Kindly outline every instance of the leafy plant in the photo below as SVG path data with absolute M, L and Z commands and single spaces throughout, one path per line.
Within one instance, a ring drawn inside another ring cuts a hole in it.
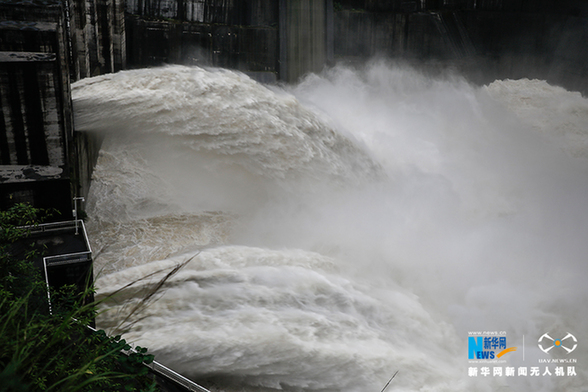
M 132 349 L 120 336 L 108 337 L 104 331 L 93 331 L 87 327 L 94 318 L 96 311 L 96 303 L 84 304 L 84 299 L 93 291 L 91 287 L 79 294 L 75 285 L 64 287 L 52 294 L 52 313 L 48 311 L 45 282 L 30 260 L 39 254 L 29 251 L 19 258 L 13 257 L 11 250 L 15 242 L 28 234 L 28 230 L 20 225 L 36 225 L 45 212 L 26 205 L 20 204 L 0 213 L 0 392 L 65 391 L 155 391 L 156 387 L 143 363 L 150 363 L 154 358 L 143 348 Z

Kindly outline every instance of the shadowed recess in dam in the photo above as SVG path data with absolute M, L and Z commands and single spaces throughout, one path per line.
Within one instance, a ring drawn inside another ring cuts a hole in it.
M 467 338 L 469 331 L 506 331 L 509 346 L 519 349 L 505 356 L 500 366 L 532 366 L 548 356 L 539 350 L 536 340 L 546 332 L 575 334 L 580 344 L 588 341 L 588 317 L 582 310 L 588 296 L 585 288 L 588 220 L 585 198 L 588 191 L 588 101 L 580 95 L 537 80 L 498 81 L 483 87 L 472 86 L 456 75 L 432 78 L 409 68 L 379 62 L 358 70 L 338 66 L 320 75 L 309 75 L 296 86 L 266 87 L 235 71 L 177 66 L 130 71 L 83 80 L 72 86 L 77 130 L 106 134 L 88 199 L 89 227 L 95 252 L 98 298 L 105 298 L 130 282 L 138 281 L 110 298 L 97 326 L 112 331 L 126 330 L 126 339 L 150 348 L 161 362 L 195 380 L 230 391 L 380 391 L 395 370 L 394 391 L 491 391 L 501 388 L 541 391 L 582 391 L 588 380 L 586 350 L 574 350 L 576 377 L 468 377 Z M 126 315 L 176 265 L 183 265 L 153 298 L 130 318 Z

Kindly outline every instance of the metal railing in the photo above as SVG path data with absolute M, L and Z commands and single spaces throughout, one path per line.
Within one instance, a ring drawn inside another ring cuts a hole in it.
M 24 226 L 20 227 L 25 228 L 31 233 L 41 233 L 74 228 L 75 228 L 75 221 L 71 220 L 72 221 L 65 221 L 49 223 L 43 223 L 34 225 Z
M 75 234 L 78 235 L 81 228 L 81 233 L 83 236 L 85 244 L 89 252 L 91 253 L 91 247 L 86 233 L 86 229 L 83 220 L 77 219 L 76 220 L 47 223 L 25 226 L 20 226 L 20 228 L 28 230 L 29 234 L 36 234 L 49 233 L 66 230 L 74 230 Z
M 160 377 L 168 379 L 174 382 L 189 391 L 202 392 L 211 392 L 203 387 L 197 384 L 178 373 L 155 361 L 150 364 L 143 364 L 151 369 L 153 373 Z
M 86 233 L 85 225 L 82 220 L 77 220 L 73 221 L 68 221 L 35 225 L 22 227 L 27 229 L 32 234 L 48 233 L 74 229 L 77 235 L 80 227 L 88 250 L 81 252 L 69 253 L 58 255 L 43 257 L 43 265 L 47 287 L 47 293 L 50 311 L 51 313 L 51 298 L 50 294 L 47 267 L 84 262 L 92 262 L 92 251 Z M 154 360 L 151 364 L 142 364 L 150 369 L 153 374 L 174 383 L 188 391 L 201 392 L 210 392 L 210 391 L 169 368 Z M 91 326 L 87 327 L 96 333 L 97 330 Z M 131 352 L 136 352 L 132 347 Z
M 89 241 L 86 232 L 85 226 L 83 220 L 76 220 L 72 221 L 66 221 L 26 226 L 21 227 L 29 231 L 29 234 L 41 234 L 46 233 L 48 234 L 66 230 L 75 230 L 75 234 L 78 235 L 80 227 L 87 250 L 82 252 L 67 253 L 56 255 L 43 257 L 43 266 L 47 290 L 47 296 L 50 315 L 52 312 L 52 304 L 51 299 L 49 277 L 47 269 L 49 267 L 92 261 L 92 253 Z
M 91 261 L 92 259 L 91 254 L 92 256 L 92 251 L 85 251 L 83 252 L 71 253 L 53 256 L 48 256 L 43 258 L 46 269 L 46 265 L 53 266 L 76 263 L 80 262 Z
M 149 364 L 143 363 L 143 365 L 149 368 L 155 375 L 163 378 L 173 382 L 184 388 L 189 391 L 200 392 L 210 392 L 210 391 L 185 377 L 169 368 L 156 361 L 151 361 L 153 362 Z M 120 350 L 124 354 L 128 356 L 129 352 L 134 353 L 138 352 L 132 347 L 128 350 Z M 94 332 L 99 332 L 96 328 L 88 325 L 87 328 Z

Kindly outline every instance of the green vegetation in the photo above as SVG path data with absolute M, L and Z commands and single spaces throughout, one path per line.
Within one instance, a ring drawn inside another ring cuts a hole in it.
M 27 230 L 18 226 L 38 224 L 47 213 L 20 203 L 7 211 L 0 211 L 0 392 L 66 391 L 153 391 L 157 388 L 143 363 L 150 363 L 153 359 L 146 349 L 138 347 L 127 355 L 120 351 L 132 349 L 120 336 L 108 337 L 104 331 L 95 332 L 86 327 L 93 321 L 96 311 L 96 303 L 84 304 L 83 300 L 89 293 L 76 293 L 76 286 L 67 286 L 52 294 L 52 312 L 48 308 L 46 286 L 39 272 L 30 261 L 39 255 L 40 250 L 32 248 L 26 250 L 24 255 L 16 259 L 10 254 L 15 242 L 28 235 Z

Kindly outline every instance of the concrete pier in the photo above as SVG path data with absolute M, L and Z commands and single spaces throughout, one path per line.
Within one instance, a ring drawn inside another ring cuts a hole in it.
M 28 202 L 38 207 L 57 207 L 67 218 L 72 214 L 68 203 L 70 192 L 70 160 L 73 125 L 69 87 L 68 44 L 64 11 L 60 2 L 48 1 L 41 5 L 33 6 L 19 2 L 0 2 L 0 60 L 0 99 L 2 103 L 0 139 L 0 208 L 6 208 L 17 202 Z
M 166 63 L 179 63 L 223 67 L 235 69 L 248 73 L 257 79 L 269 82 L 279 80 L 293 82 L 307 72 L 319 72 L 332 57 L 333 25 L 332 0 L 259 0 L 246 2 L 222 0 L 127 0 L 127 26 L 130 66 L 160 65 Z
M 332 43 L 332 2 L 321 0 L 280 0 L 280 76 L 283 81 L 294 82 L 308 72 L 320 72 L 328 62 L 331 53 Z
M 74 196 L 85 196 L 88 190 L 93 166 L 96 160 L 101 140 L 98 136 L 74 132 L 71 98 L 70 83 L 81 78 L 106 72 L 114 72 L 127 66 L 124 35 L 124 7 L 121 0 L 79 0 L 66 2 L 53 0 L 26 1 L 0 0 L 0 99 L 2 110 L 0 114 L 0 208 L 6 208 L 18 202 L 27 202 L 41 208 L 57 208 L 61 213 L 61 219 L 70 219 L 72 208 L 71 201 Z
M 271 81 L 277 81 L 279 72 L 278 53 L 279 49 L 278 2 L 271 0 L 239 1 L 217 0 L 169 0 L 165 1 L 147 0 L 127 0 L 127 21 L 128 62 L 130 67 L 138 67 L 177 63 L 193 65 L 225 67 L 242 71 L 260 79 Z

